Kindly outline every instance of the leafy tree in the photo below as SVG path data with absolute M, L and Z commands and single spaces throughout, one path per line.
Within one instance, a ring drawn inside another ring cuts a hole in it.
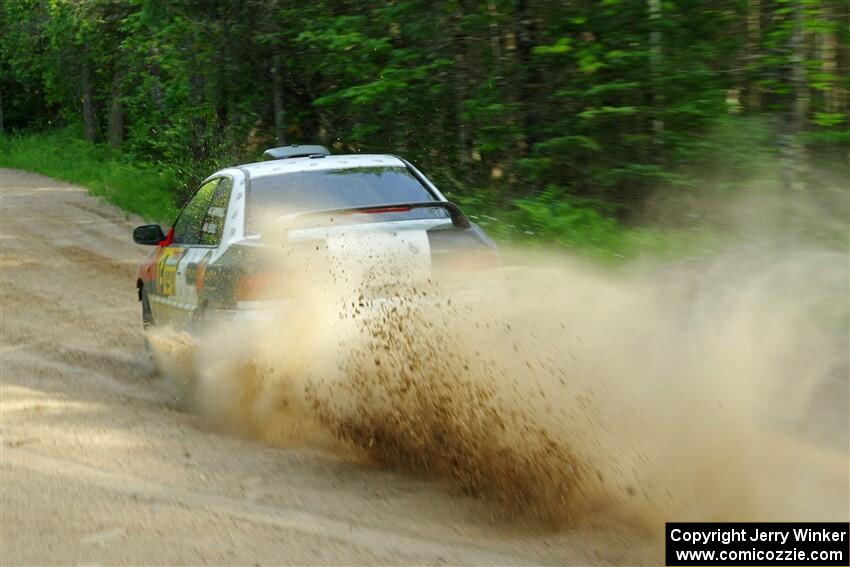
M 6 0 L 0 7 L 0 127 L 8 131 L 78 123 L 87 139 L 107 142 L 138 161 L 173 170 L 184 184 L 176 190 L 179 201 L 214 166 L 255 158 L 264 147 L 278 143 L 323 142 L 340 151 L 394 152 L 413 158 L 456 196 L 486 195 L 486 202 L 539 216 L 538 205 L 572 220 L 576 207 L 626 219 L 640 212 L 652 191 L 660 187 L 683 191 L 693 184 L 693 171 L 719 168 L 740 173 L 747 169 L 738 146 L 754 161 L 768 155 L 783 162 L 787 185 L 803 189 L 827 160 L 846 180 L 850 142 L 850 5 L 844 0 L 451 0 L 430 1 L 320 0 L 308 3 L 285 0 Z M 729 190 L 741 176 L 728 174 L 721 185 Z

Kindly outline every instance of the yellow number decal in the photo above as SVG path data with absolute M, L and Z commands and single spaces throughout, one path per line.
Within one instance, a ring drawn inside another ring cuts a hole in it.
M 159 259 L 157 263 L 157 293 L 166 296 L 170 296 L 175 294 L 177 265 L 184 250 L 183 248 L 166 247 L 162 251 Z

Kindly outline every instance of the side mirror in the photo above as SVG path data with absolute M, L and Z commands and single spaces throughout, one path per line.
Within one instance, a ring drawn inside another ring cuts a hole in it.
M 166 238 L 161 228 L 158 224 L 150 224 L 136 227 L 133 232 L 133 238 L 135 243 L 143 245 L 156 245 Z

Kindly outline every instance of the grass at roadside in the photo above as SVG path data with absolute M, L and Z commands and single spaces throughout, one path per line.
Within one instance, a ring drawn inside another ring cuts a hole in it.
M 520 244 L 525 247 L 537 248 L 564 249 L 590 259 L 614 264 L 640 257 L 658 260 L 676 259 L 713 252 L 721 246 L 722 238 L 718 233 L 701 227 L 690 230 L 676 230 L 649 225 L 641 226 L 629 226 L 598 212 L 591 204 L 579 201 L 570 196 L 546 191 L 538 195 L 494 206 L 484 191 L 465 195 L 448 195 L 450 199 L 458 202 L 475 222 L 500 243 Z
M 85 187 L 94 195 L 103 197 L 109 202 L 128 212 L 137 214 L 149 220 L 169 223 L 177 213 L 172 190 L 177 184 L 169 173 L 132 163 L 125 157 L 102 146 L 91 144 L 75 136 L 68 129 L 47 132 L 8 136 L 0 136 L 0 167 L 19 169 L 42 174 Z

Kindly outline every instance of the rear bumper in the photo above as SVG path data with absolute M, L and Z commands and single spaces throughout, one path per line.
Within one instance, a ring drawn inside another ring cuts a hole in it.
M 454 290 L 445 294 L 433 294 L 423 293 L 414 297 L 408 296 L 380 297 L 363 300 L 351 299 L 358 304 L 340 310 L 340 314 L 344 314 L 348 310 L 356 310 L 359 317 L 379 316 L 395 309 L 459 308 L 491 305 L 505 299 L 503 286 L 497 285 L 475 290 L 468 289 Z M 222 322 L 265 321 L 284 321 L 291 318 L 296 310 L 303 310 L 304 306 L 303 300 L 292 299 L 275 301 L 240 301 L 235 308 L 210 310 L 209 315 L 213 321 Z

